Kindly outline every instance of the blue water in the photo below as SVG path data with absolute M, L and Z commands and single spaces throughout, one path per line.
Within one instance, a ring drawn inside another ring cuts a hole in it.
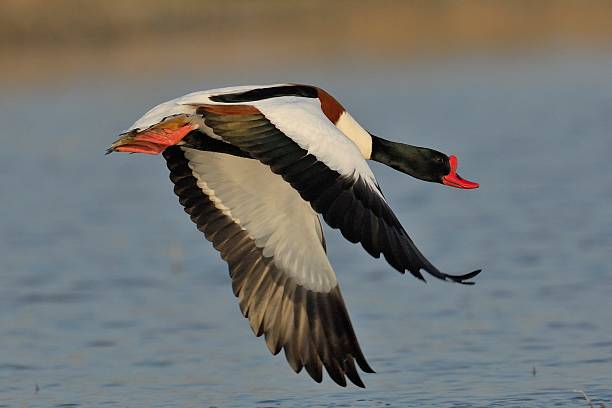
M 288 74 L 280 69 L 257 73 L 227 72 L 211 75 L 170 75 L 160 78 L 91 77 L 28 88 L 12 86 L 0 95 L 0 407 L 97 406 L 143 407 L 180 406 L 337 407 L 341 406 L 510 407 L 588 406 L 583 397 L 572 390 L 583 389 L 596 402 L 612 403 L 612 56 L 573 52 L 542 56 L 444 58 L 401 64 L 340 64 Z M 109 142 L 151 105 L 193 90 L 242 83 L 264 83 L 281 81 L 317 83 L 336 95 L 365 127 L 386 138 L 432 147 L 459 156 L 461 175 L 481 183 L 480 190 L 464 191 L 420 182 L 376 164 L 372 166 L 390 203 L 422 251 L 444 271 L 457 274 L 484 267 L 473 288 L 432 280 L 426 285 L 395 272 L 383 261 L 370 258 L 360 247 L 346 243 L 336 231 L 326 230 L 328 249 L 363 351 L 378 374 L 362 375 L 368 389 L 340 388 L 327 378 L 318 385 L 305 374 L 294 375 L 281 355 L 272 358 L 262 340 L 254 337 L 231 292 L 226 266 L 178 205 L 162 158 L 137 155 L 102 155 Z

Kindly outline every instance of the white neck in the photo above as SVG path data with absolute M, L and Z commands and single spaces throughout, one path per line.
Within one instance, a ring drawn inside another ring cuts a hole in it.
M 372 139 L 370 134 L 364 129 L 359 124 L 348 112 L 344 111 L 340 116 L 335 125 L 351 140 L 356 144 L 365 159 L 370 159 L 372 151 Z

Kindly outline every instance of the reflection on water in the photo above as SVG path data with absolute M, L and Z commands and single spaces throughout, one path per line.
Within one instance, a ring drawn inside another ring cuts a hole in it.
M 610 249 L 612 245 L 612 185 L 607 174 L 612 147 L 612 58 L 573 54 L 517 60 L 449 60 L 380 68 L 375 76 L 365 68 L 338 67 L 333 73 L 294 72 L 292 80 L 321 84 L 337 95 L 362 123 L 381 136 L 428 146 L 459 156 L 461 174 L 482 184 L 478 191 L 461 191 L 423 183 L 373 164 L 385 194 L 414 240 L 438 266 L 452 274 L 485 267 L 475 287 L 467 287 L 432 281 L 427 285 L 403 276 L 328 230 L 328 244 L 362 348 L 378 374 L 364 375 L 367 390 L 340 389 L 328 380 L 316 385 L 305 375 L 293 375 L 282 356 L 271 357 L 261 339 L 254 338 L 231 293 L 226 267 L 179 207 L 161 158 L 102 154 L 109 143 L 150 105 L 191 90 L 243 82 L 263 83 L 289 79 L 269 72 L 246 80 L 229 73 L 212 81 L 190 78 L 149 81 L 96 80 L 66 89 L 45 88 L 18 95 L 0 94 L 1 112 L 0 184 L 2 199 L 0 262 L 0 406 L 229 406 L 504 406 L 585 406 L 584 398 L 571 390 L 583 388 L 596 400 L 612 402 L 612 353 Z

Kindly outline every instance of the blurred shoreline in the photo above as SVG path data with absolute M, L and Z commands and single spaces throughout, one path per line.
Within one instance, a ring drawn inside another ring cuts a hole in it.
M 576 47 L 609 51 L 612 38 L 612 2 L 599 0 L 517 1 L 488 0 L 458 1 L 445 0 L 419 1 L 274 1 L 270 0 L 221 2 L 185 0 L 181 1 L 141 0 L 115 1 L 93 0 L 82 2 L 71 0 L 3 0 L 0 5 L 0 83 L 17 84 L 54 81 L 58 78 L 102 73 L 141 76 L 153 76 L 176 71 L 209 73 L 234 69 L 247 70 L 251 67 L 313 65 L 345 60 L 402 61 L 427 55 L 444 55 L 456 53 L 495 53 Z

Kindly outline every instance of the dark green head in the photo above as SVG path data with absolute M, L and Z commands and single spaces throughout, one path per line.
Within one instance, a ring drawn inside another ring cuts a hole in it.
M 389 141 L 376 136 L 372 135 L 372 150 L 371 159 L 387 165 L 399 171 L 425 181 L 439 183 L 459 188 L 468 189 L 477 188 L 479 184 L 462 179 L 456 172 L 458 162 L 456 156 L 448 156 L 436 150 Z

